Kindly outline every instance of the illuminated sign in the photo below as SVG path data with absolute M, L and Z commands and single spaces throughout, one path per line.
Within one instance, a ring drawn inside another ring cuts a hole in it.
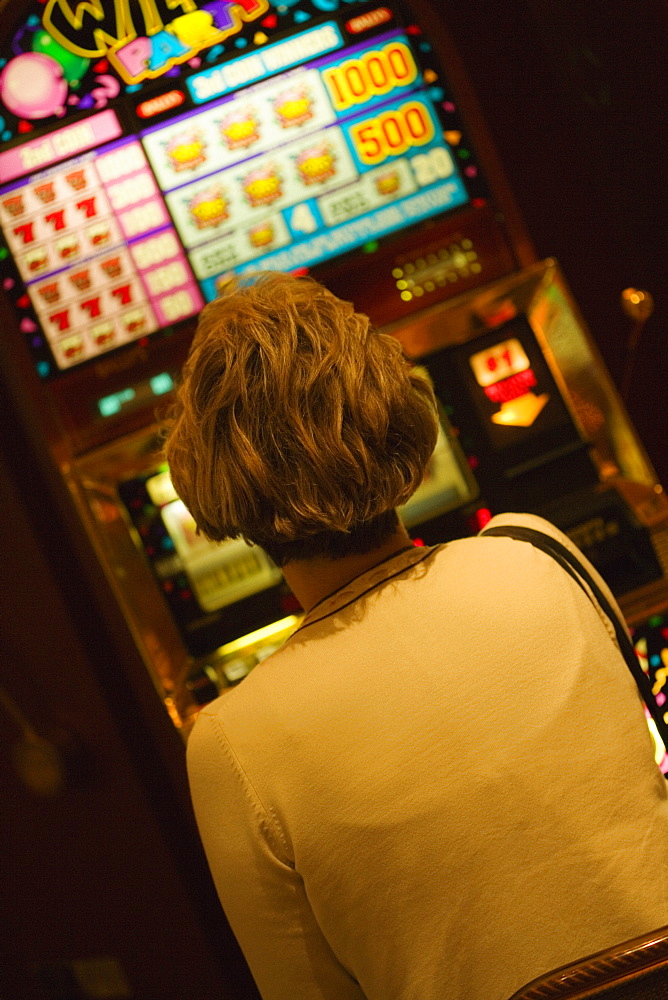
M 131 4 L 129 0 L 116 0 L 112 3 L 95 0 L 71 3 L 66 0 L 47 0 L 42 21 L 44 28 L 57 44 L 74 56 L 90 59 L 106 57 L 125 82 L 132 84 L 164 75 L 168 70 L 193 58 L 200 51 L 221 43 L 228 37 L 239 32 L 245 22 L 251 22 L 262 16 L 269 8 L 268 0 L 246 0 L 210 2 L 200 9 L 194 0 L 141 0 Z
M 550 395 L 545 393 L 537 396 L 530 390 L 536 386 L 537 381 L 523 346 L 517 338 L 511 338 L 495 344 L 491 347 L 473 355 L 468 359 L 476 381 L 484 390 L 486 396 L 493 402 L 501 404 L 500 409 L 489 417 L 492 422 L 504 426 L 530 427 L 549 401 Z
M 346 30 L 353 34 L 360 34 L 373 28 L 392 20 L 393 16 L 391 11 L 386 7 L 381 7 L 367 13 L 350 19 L 346 24 Z
M 523 347 L 519 340 L 514 337 L 497 343 L 492 347 L 474 354 L 470 357 L 469 361 L 478 385 L 484 388 L 525 370 L 530 367 L 529 360 Z
M 184 93 L 179 90 L 172 90 L 166 93 L 143 102 L 136 107 L 137 115 L 143 119 L 147 119 L 175 108 L 183 104 L 185 97 Z
M 262 549 L 247 542 L 243 539 L 229 539 L 221 543 L 212 543 L 198 531 L 195 521 L 181 500 L 177 499 L 161 509 L 161 517 L 178 553 L 194 593 L 203 611 L 212 612 L 234 603 L 279 583 L 282 578 L 281 571 L 271 561 Z
M 338 27 L 334 22 L 329 22 L 305 32 L 294 38 L 272 45 L 251 55 L 198 74 L 188 79 L 187 85 L 194 102 L 203 103 L 281 71 L 302 63 L 308 59 L 340 48 L 344 43 Z
M 0 182 L 11 181 L 30 171 L 46 167 L 66 157 L 74 155 L 120 136 L 122 132 L 117 116 L 113 111 L 109 110 L 85 120 L 55 131 L 48 135 L 0 153 Z
M 550 399 L 549 394 L 544 393 L 537 396 L 531 392 L 527 392 L 510 400 L 504 401 L 499 411 L 491 415 L 492 422 L 504 426 L 531 427 Z
M 275 78 L 261 81 L 142 132 L 142 143 L 194 273 L 207 300 L 214 299 L 231 272 L 263 269 L 292 270 L 311 265 L 467 201 L 467 193 L 450 151 L 445 144 L 430 93 L 425 89 L 406 35 L 394 31 L 348 48 L 344 53 L 331 52 Z M 296 43 L 301 53 L 339 47 L 341 39 L 335 23 L 327 23 L 298 37 L 187 79 L 187 85 L 195 101 L 232 87 L 238 76 L 260 78 L 269 67 L 284 66 L 297 56 Z

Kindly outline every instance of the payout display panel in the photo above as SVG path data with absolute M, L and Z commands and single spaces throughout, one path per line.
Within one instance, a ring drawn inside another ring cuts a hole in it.
M 232 271 L 285 270 L 312 266 L 376 238 L 467 202 L 468 196 L 404 32 L 391 32 L 338 52 L 344 41 L 335 23 L 329 23 L 302 37 L 303 44 L 335 46 L 337 53 L 309 63 L 299 69 L 233 95 L 144 135 L 143 143 L 196 276 L 207 299 L 214 299 Z M 262 53 L 265 65 L 276 49 Z
M 488 207 L 489 197 L 459 115 L 432 48 L 409 11 L 395 4 L 381 7 L 335 0 L 308 0 L 274 6 L 262 0 L 197 5 L 191 0 L 165 6 L 142 1 L 131 9 L 121 2 L 71 6 L 63 0 L 49 0 L 21 19 L 3 53 L 0 81 L 0 226 L 5 243 L 0 249 L 3 288 L 12 300 L 39 375 L 48 378 L 191 320 L 237 276 L 261 270 L 318 270 L 351 255 L 351 269 L 360 271 L 355 254 L 376 252 L 385 239 L 440 218 Z M 458 270 L 474 283 L 484 267 L 468 240 L 456 246 Z M 399 290 L 402 305 L 413 294 Z

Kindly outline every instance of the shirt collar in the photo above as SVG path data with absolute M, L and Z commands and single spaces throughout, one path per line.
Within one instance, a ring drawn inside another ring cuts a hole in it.
M 429 559 L 441 546 L 415 546 L 411 545 L 391 555 L 320 600 L 306 615 L 298 628 L 297 632 L 336 613 L 393 578 L 402 574 L 416 565 Z

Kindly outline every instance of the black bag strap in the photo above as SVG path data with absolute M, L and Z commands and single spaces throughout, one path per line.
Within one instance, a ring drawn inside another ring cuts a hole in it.
M 560 542 L 548 535 L 535 529 L 514 525 L 512 526 L 494 526 L 484 530 L 480 535 L 506 536 L 521 541 L 528 542 L 553 557 L 581 588 L 590 600 L 594 596 L 600 607 L 613 625 L 618 645 L 635 680 L 641 696 L 653 719 L 663 742 L 668 748 L 668 724 L 664 721 L 663 714 L 653 695 L 651 681 L 642 669 L 631 642 L 617 614 L 601 589 L 589 572 L 573 553 Z M 585 583 L 589 586 L 591 593 L 586 590 Z

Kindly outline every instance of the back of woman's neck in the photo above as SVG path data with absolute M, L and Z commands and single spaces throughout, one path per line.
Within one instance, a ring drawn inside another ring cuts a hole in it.
M 402 524 L 397 529 L 389 539 L 380 546 L 367 553 L 350 555 L 337 559 L 331 559 L 324 557 L 293 561 L 283 567 L 283 573 L 288 584 L 303 608 L 307 612 L 321 600 L 386 559 L 411 545 L 411 540 Z

